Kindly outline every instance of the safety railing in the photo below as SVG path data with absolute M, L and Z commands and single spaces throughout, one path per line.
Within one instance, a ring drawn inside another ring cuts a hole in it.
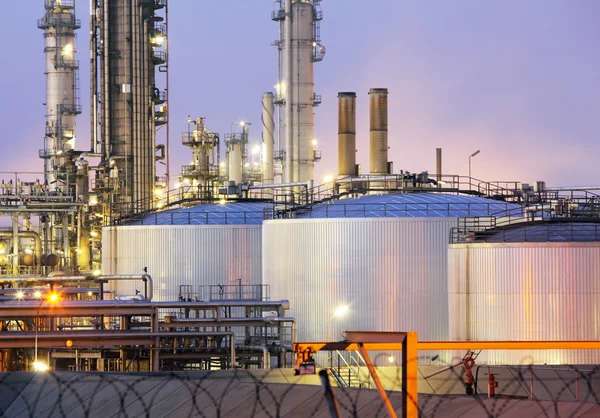
M 233 211 L 225 212 L 203 211 L 193 211 L 189 210 L 184 212 L 156 212 L 144 214 L 132 215 L 118 219 L 113 222 L 114 225 L 124 225 L 128 224 L 143 225 L 235 225 L 258 224 L 262 223 L 264 216 L 263 211 Z
M 180 285 L 179 296 L 179 301 L 205 301 L 228 300 L 242 300 L 265 301 L 270 300 L 270 285 L 246 285 L 238 284 L 236 285 Z
M 477 216 L 490 215 L 503 208 L 508 209 L 512 204 L 499 202 L 495 203 L 363 203 L 352 203 L 346 204 L 339 200 L 336 204 L 324 205 L 305 212 L 301 211 L 279 213 L 277 217 L 289 217 L 291 218 L 299 216 L 311 218 L 328 218 L 332 217 L 341 218 L 382 217 L 418 217 L 441 216 L 449 217 L 452 216 Z

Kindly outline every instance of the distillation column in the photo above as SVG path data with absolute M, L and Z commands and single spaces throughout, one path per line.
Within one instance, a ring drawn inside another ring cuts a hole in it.
M 271 92 L 263 93 L 262 102 L 263 111 L 262 116 L 262 124 L 263 130 L 262 134 L 263 144 L 263 153 L 262 182 L 265 184 L 272 184 L 274 181 L 274 157 L 273 153 L 274 147 L 274 132 L 275 128 L 274 121 L 274 96 Z
M 281 39 L 277 44 L 281 52 L 282 79 L 278 84 L 278 103 L 283 106 L 284 139 L 280 145 L 283 156 L 282 171 L 283 182 L 300 182 L 314 179 L 314 164 L 317 158 L 313 147 L 314 133 L 314 109 L 321 101 L 314 91 L 314 63 L 322 60 L 326 49 L 320 44 L 319 33 L 319 23 L 322 18 L 320 7 L 320 0 L 280 0 L 280 10 L 273 13 L 273 20 L 279 21 L 282 26 L 280 33 Z
M 72 155 L 70 151 L 75 150 L 75 116 L 81 112 L 81 107 L 78 103 L 77 90 L 77 71 L 80 63 L 74 59 L 75 53 L 75 30 L 80 28 L 80 21 L 75 18 L 75 0 L 45 0 L 45 8 L 46 12 L 43 18 L 38 21 L 38 27 L 44 30 L 46 66 L 46 122 L 44 148 L 38 153 L 44 160 L 45 179 L 48 186 L 48 190 L 66 194 L 74 182 L 74 170 L 67 157 Z
M 155 23 L 163 19 L 155 16 L 155 11 L 166 6 L 166 0 L 100 0 L 98 15 L 100 19 L 99 41 L 101 58 L 100 63 L 101 131 L 103 164 L 110 169 L 112 179 L 118 178 L 119 187 L 112 203 L 120 204 L 120 210 L 127 212 L 138 212 L 152 208 L 155 183 L 155 127 L 160 119 L 154 107 L 156 103 L 155 66 L 166 63 L 166 53 L 156 50 L 155 37 L 161 33 L 160 26 Z
M 355 176 L 356 174 L 356 93 L 352 92 L 340 92 L 338 95 L 338 177 Z
M 370 108 L 370 173 L 373 175 L 382 175 L 389 174 L 388 163 L 388 90 L 384 88 L 375 88 L 370 90 L 369 94 Z

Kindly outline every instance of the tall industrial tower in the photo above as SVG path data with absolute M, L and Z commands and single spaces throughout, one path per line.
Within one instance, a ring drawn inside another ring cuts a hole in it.
M 277 9 L 272 14 L 272 20 L 279 22 L 280 39 L 274 43 L 278 48 L 278 79 L 275 104 L 279 106 L 278 116 L 279 128 L 278 152 L 274 156 L 281 162 L 282 182 L 300 182 L 314 179 L 314 163 L 320 159 L 320 153 L 315 150 L 314 129 L 314 107 L 320 104 L 321 98 L 314 91 L 314 63 L 322 60 L 325 54 L 325 49 L 320 42 L 320 22 L 323 17 L 320 5 L 321 0 L 277 0 Z
M 144 211 L 153 208 L 156 183 L 156 160 L 164 158 L 164 148 L 156 145 L 156 129 L 167 122 L 167 108 L 165 94 L 156 87 L 156 68 L 166 73 L 166 28 L 163 17 L 155 15 L 159 10 L 167 8 L 167 0 L 93 0 L 95 4 L 92 20 L 91 40 L 92 58 L 91 72 L 92 86 L 92 99 L 98 109 L 93 118 L 92 136 L 97 137 L 96 142 L 99 146 L 106 178 L 102 183 L 104 193 L 108 192 L 111 216 L 117 216 Z M 157 158 L 157 150 L 163 151 Z M 100 136 L 95 133 L 99 126 Z
M 71 185 L 75 183 L 74 170 L 71 155 L 75 147 L 75 116 L 81 112 L 81 107 L 78 103 L 78 73 L 79 63 L 75 58 L 75 30 L 80 28 L 80 21 L 75 18 L 75 0 L 45 0 L 44 4 L 46 12 L 43 18 L 38 21 L 38 27 L 44 30 L 46 66 L 46 122 L 44 148 L 40 150 L 39 156 L 44 159 L 45 180 L 49 191 L 61 194 L 67 194 Z

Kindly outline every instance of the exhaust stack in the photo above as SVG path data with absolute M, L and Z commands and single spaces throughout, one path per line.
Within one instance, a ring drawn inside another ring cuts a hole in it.
M 338 176 L 343 177 L 356 175 L 356 93 L 352 92 L 339 92 L 338 97 Z
M 263 110 L 262 117 L 262 132 L 264 159 L 263 165 L 262 182 L 264 184 L 270 184 L 274 183 L 274 156 L 273 152 L 274 144 L 274 96 L 272 92 L 263 93 L 262 100 L 262 106 Z
M 388 89 L 382 88 L 374 88 L 369 91 L 370 111 L 370 173 L 373 175 L 382 175 L 389 174 L 388 161 Z

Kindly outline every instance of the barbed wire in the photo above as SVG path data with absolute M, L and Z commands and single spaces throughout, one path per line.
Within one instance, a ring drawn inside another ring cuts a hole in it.
M 256 417 L 273 418 L 286 417 L 330 417 L 333 413 L 318 377 L 313 375 L 294 377 L 289 369 L 136 373 L 88 372 L 45 372 L 41 373 L 9 372 L 0 374 L 0 417 L 10 417 Z M 463 366 L 455 366 L 427 380 L 421 375 L 419 383 L 418 409 L 421 417 L 501 417 L 526 416 L 557 417 L 600 416 L 600 369 L 596 366 L 519 366 L 480 366 L 476 371 L 475 392 L 472 396 L 464 393 L 469 382 Z M 369 388 L 342 387 L 338 384 L 329 391 L 335 400 L 340 417 L 387 417 L 387 412 L 377 390 Z M 402 385 L 402 372 L 400 367 L 386 369 L 383 380 L 390 400 L 397 413 L 401 417 L 402 395 L 399 389 Z M 488 398 L 488 373 L 500 374 L 495 398 Z M 356 370 L 364 374 L 366 370 Z

